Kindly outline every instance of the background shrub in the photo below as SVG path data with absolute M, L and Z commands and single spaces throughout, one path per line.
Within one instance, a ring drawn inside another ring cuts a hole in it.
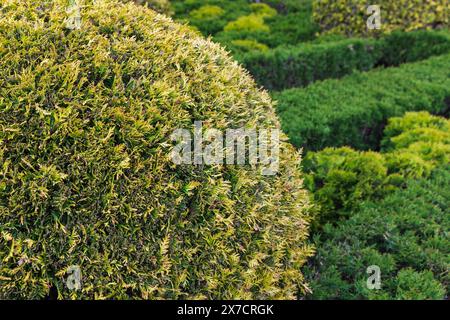
M 222 30 L 226 22 L 222 20 L 223 15 L 225 14 L 225 10 L 218 6 L 214 5 L 205 5 L 189 12 L 189 21 L 191 25 L 192 25 L 206 34 L 212 34 Z
M 317 254 L 304 269 L 313 292 L 309 299 L 444 299 L 448 293 L 449 279 L 448 266 L 450 262 L 450 242 L 447 234 L 450 227 L 450 190 L 447 186 L 450 178 L 450 168 L 446 166 L 433 172 L 431 178 L 408 181 L 406 189 L 399 189 L 381 201 L 363 203 L 360 208 L 352 212 L 349 219 L 335 226 L 325 225 L 321 234 L 316 236 L 314 241 L 317 246 Z M 381 290 L 369 290 L 366 285 L 367 277 L 366 268 L 372 265 L 379 265 L 381 273 Z
M 236 54 L 239 53 L 243 54 L 251 52 L 265 52 L 269 50 L 269 48 L 265 45 L 254 40 L 241 40 L 237 39 L 239 40 L 233 40 L 229 46 L 227 46 L 227 48 Z
M 314 39 L 318 30 L 312 19 L 312 5 L 311 0 L 291 1 L 265 1 L 257 3 L 246 0 L 173 0 L 173 6 L 175 10 L 177 19 L 187 22 L 198 29 L 206 36 L 212 35 L 215 41 L 224 45 L 235 54 L 242 54 L 241 50 L 231 43 L 236 40 L 247 40 L 256 41 L 272 48 L 285 44 L 295 44 L 299 42 Z M 223 9 L 224 13 L 217 16 L 217 7 Z M 209 13 L 210 7 L 216 8 Z M 201 16 L 197 10 L 201 10 Z
M 336 42 L 317 44 L 302 44 L 295 47 L 281 47 L 265 52 L 254 52 L 242 56 L 238 56 L 238 60 L 248 69 L 258 83 L 270 90 L 281 90 L 294 87 L 303 87 L 316 81 L 331 78 L 338 78 L 351 73 L 355 70 L 369 70 L 373 68 L 382 55 L 381 45 L 380 47 L 376 41 L 367 41 L 360 39 L 351 39 Z
M 312 251 L 305 242 L 309 217 L 307 195 L 302 186 L 298 155 L 289 144 L 282 142 L 279 175 L 262 176 L 258 167 L 244 166 L 175 166 L 168 156 L 173 145 L 169 138 L 174 129 L 191 127 L 194 120 L 204 120 L 204 126 L 221 130 L 232 127 L 253 126 L 260 128 L 277 128 L 278 124 L 269 96 L 257 89 L 249 76 L 217 45 L 198 36 L 188 28 L 148 9 L 114 1 L 87 2 L 82 11 L 83 22 L 80 30 L 66 30 L 64 1 L 13 1 L 1 4 L 0 16 L 0 169 L 0 298 L 157 298 L 292 298 L 305 288 L 300 268 Z M 81 266 L 83 284 L 81 291 L 69 291 L 64 284 L 67 268 L 73 265 Z
M 388 33 L 394 30 L 399 30 L 410 31 L 418 29 L 433 28 L 440 26 L 448 26 L 449 19 L 448 15 L 449 5 L 448 0 L 415 1 L 407 0 L 388 1 L 390 0 L 381 0 L 376 3 L 381 9 L 381 30 L 369 30 L 366 25 L 367 20 L 369 16 L 366 11 L 368 6 L 374 4 L 370 1 L 364 0 L 320 0 L 313 2 L 314 6 L 314 19 L 320 25 L 321 29 L 324 33 L 340 33 L 352 36 L 361 34 L 368 35 L 382 33 Z
M 187 22 L 198 29 L 204 36 L 214 35 L 219 32 L 230 22 L 237 19 L 241 16 L 245 16 L 252 13 L 249 2 L 246 0 L 173 0 L 171 2 L 175 12 L 175 18 L 184 22 Z
M 412 113 L 407 113 L 402 117 L 398 117 L 390 118 L 386 127 L 384 130 L 384 135 L 382 143 L 383 150 L 388 151 L 393 149 L 406 148 L 412 143 L 422 140 L 430 142 L 440 142 L 450 144 L 449 136 L 450 132 L 450 125 L 449 120 L 442 117 L 431 116 L 428 112 L 410 112 Z
M 408 111 L 416 111 L 425 110 L 433 113 L 448 114 L 450 91 L 450 79 L 448 75 L 450 64 L 450 55 L 444 55 L 419 62 L 403 65 L 398 68 L 390 68 L 370 71 L 365 73 L 356 72 L 339 80 L 327 80 L 313 84 L 303 89 L 290 89 L 273 95 L 278 102 L 278 113 L 281 119 L 283 129 L 288 135 L 291 141 L 298 147 L 304 147 L 308 150 L 319 150 L 325 147 L 346 145 L 361 149 L 378 149 L 384 126 L 388 118 L 401 115 Z
M 386 66 L 397 66 L 404 63 L 413 62 L 426 59 L 431 56 L 444 54 L 450 52 L 450 36 L 448 31 L 442 31 L 421 30 L 413 32 L 394 32 L 384 37 L 383 54 L 380 63 Z
M 259 15 L 255 14 L 252 14 L 247 16 L 242 16 L 235 20 L 230 22 L 224 27 L 224 31 L 250 32 L 269 32 L 270 28 L 264 24 L 264 16 Z
M 364 201 L 380 199 L 397 188 L 403 187 L 406 179 L 427 177 L 437 167 L 450 163 L 450 121 L 444 118 L 433 116 L 425 112 L 407 113 L 403 118 L 391 118 L 387 127 L 385 141 L 390 141 L 395 147 L 388 148 L 389 152 L 381 153 L 370 151 L 358 151 L 347 147 L 335 148 L 327 148 L 318 152 L 309 152 L 303 162 L 306 178 L 306 185 L 313 195 L 315 203 L 320 206 L 320 214 L 315 219 L 318 226 L 322 225 L 327 222 L 335 223 L 343 217 L 347 217 L 350 211 L 355 209 Z M 419 130 L 434 130 L 431 132 L 437 139 L 430 138 L 430 135 L 415 134 Z M 408 137 L 407 143 L 397 143 L 405 140 L 404 136 Z M 433 124 L 435 129 L 428 128 Z

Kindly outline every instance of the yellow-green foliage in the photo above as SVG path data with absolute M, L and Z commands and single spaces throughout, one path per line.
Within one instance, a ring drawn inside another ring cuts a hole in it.
M 413 112 L 406 113 L 404 117 L 399 117 L 391 118 L 385 130 L 385 137 L 382 143 L 384 151 L 388 151 L 395 154 L 401 153 L 405 154 L 403 164 L 417 156 L 427 162 L 430 170 L 438 164 L 450 163 L 450 121 L 445 118 L 433 116 L 426 112 Z M 397 159 L 389 166 L 394 169 L 401 171 L 403 167 Z M 410 172 L 418 172 L 412 168 L 409 168 Z M 411 155 L 408 161 L 406 155 Z
M 265 17 L 272 17 L 276 15 L 277 15 L 277 11 L 268 5 L 264 3 L 253 3 L 249 5 L 251 9 L 254 14 L 259 15 Z
M 230 22 L 224 27 L 224 31 L 235 31 L 256 32 L 269 32 L 270 28 L 264 23 L 264 16 L 255 14 L 252 14 L 247 16 L 242 16 L 235 20 Z
M 211 5 L 205 5 L 199 8 L 200 9 L 193 10 L 189 13 L 190 17 L 194 19 L 215 19 L 223 15 L 225 11 L 220 7 L 219 6 Z
M 269 48 L 265 45 L 255 40 L 247 39 L 243 40 L 240 39 L 231 41 L 231 45 L 235 47 L 235 51 L 239 52 L 254 52 L 256 51 L 261 52 L 265 52 L 269 50 Z
M 347 147 L 335 148 L 327 148 L 318 152 L 310 152 L 305 159 L 304 164 L 306 171 L 311 173 L 307 176 L 307 187 L 313 192 L 315 200 L 321 207 L 320 218 L 322 222 L 336 219 L 337 215 L 341 216 L 356 208 L 361 202 L 380 198 L 397 187 L 402 186 L 406 179 L 428 177 L 434 168 L 450 163 L 450 120 L 432 115 L 426 112 L 411 112 L 402 117 L 391 118 L 385 130 L 382 153 L 367 151 L 358 151 Z
M 111 0 L 87 2 L 81 11 L 82 21 L 80 30 L 66 29 L 66 11 L 61 1 L 10 0 L 0 2 L 0 254 L 0 298 L 40 298 L 48 296 L 63 298 L 293 298 L 306 288 L 300 268 L 312 252 L 306 242 L 309 217 L 307 193 L 303 189 L 299 167 L 300 157 L 284 139 L 281 144 L 279 173 L 274 176 L 262 176 L 258 166 L 175 166 L 168 155 L 174 144 L 169 138 L 174 129 L 191 127 L 194 120 L 204 120 L 204 128 L 224 129 L 234 127 L 279 128 L 269 94 L 258 90 L 250 76 L 217 45 L 200 37 L 188 28 L 148 9 Z M 82 289 L 70 292 L 65 284 L 67 268 L 78 264 L 82 274 Z
M 385 150 L 389 150 L 401 148 L 407 148 L 412 142 L 416 142 L 419 140 L 431 142 L 440 142 L 450 144 L 450 122 L 445 118 L 430 115 L 428 112 L 410 112 L 401 117 L 390 118 L 388 124 L 384 130 L 384 138 L 382 142 L 383 148 Z
M 375 2 L 367 0 L 314 0 L 314 19 L 321 27 L 323 33 L 339 33 L 349 35 L 366 35 L 382 33 L 387 33 L 398 29 L 408 31 L 417 29 L 432 28 L 438 26 L 448 26 L 449 20 L 450 1 L 446 0 L 380 0 Z M 376 4 L 381 8 L 381 30 L 368 30 L 366 23 L 370 15 L 367 12 L 367 6 Z
M 253 32 L 269 32 L 271 28 L 264 23 L 264 19 L 272 17 L 276 15 L 277 11 L 266 4 L 260 3 L 254 3 L 250 5 L 252 13 L 246 16 L 242 16 L 233 21 L 229 22 L 224 28 L 224 31 Z

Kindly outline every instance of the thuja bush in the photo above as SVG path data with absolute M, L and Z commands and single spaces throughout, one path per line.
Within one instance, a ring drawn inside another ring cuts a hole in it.
M 448 26 L 449 19 L 448 15 L 449 5 L 447 0 L 433 0 L 429 1 L 415 0 L 399 0 L 395 1 L 381 0 L 376 3 L 381 9 L 381 25 L 379 30 L 375 29 L 371 30 L 367 28 L 366 22 L 370 16 L 367 12 L 368 6 L 374 4 L 370 1 L 364 0 L 317 0 L 313 2 L 314 6 L 314 19 L 320 26 L 324 33 L 339 33 L 349 35 L 372 35 L 382 33 L 388 33 L 394 30 L 400 30 L 409 31 L 419 29 L 427 29 Z
M 281 143 L 279 174 L 263 177 L 259 166 L 207 166 L 175 165 L 168 156 L 174 144 L 169 137 L 176 128 L 191 128 L 195 120 L 203 120 L 204 126 L 221 130 L 234 127 L 279 128 L 268 93 L 259 91 L 250 77 L 221 47 L 200 37 L 190 29 L 148 9 L 114 1 L 87 1 L 81 11 L 82 21 L 80 29 L 66 30 L 66 11 L 59 1 L 35 1 L 14 0 L 1 3 L 0 15 L 0 190 L 0 298 L 271 298 L 293 298 L 307 289 L 300 268 L 312 250 L 306 243 L 309 216 L 307 193 L 303 190 L 298 155 L 284 139 Z M 82 277 L 81 290 L 69 291 L 66 286 L 67 272 L 69 266 L 79 266 Z
M 417 180 L 413 179 L 408 181 L 405 188 L 399 189 L 380 201 L 363 203 L 359 209 L 353 211 L 350 218 L 335 225 L 327 224 L 320 235 L 316 236 L 314 241 L 317 246 L 317 254 L 304 269 L 310 283 L 313 294 L 308 298 L 315 299 L 442 299 L 448 298 L 450 280 L 448 269 L 450 253 L 450 242 L 448 236 L 450 225 L 450 190 L 447 185 L 450 178 L 450 167 L 446 166 L 435 170 L 430 177 Z M 380 290 L 369 290 L 367 286 L 368 275 L 365 270 L 374 264 L 380 268 Z
M 320 207 L 316 221 L 316 225 L 320 226 L 327 222 L 335 222 L 341 218 L 345 218 L 364 201 L 376 200 L 382 198 L 396 189 L 404 186 L 407 179 L 422 178 L 429 176 L 434 168 L 450 163 L 450 121 L 442 117 L 433 116 L 426 112 L 407 113 L 404 117 L 391 118 L 385 130 L 385 137 L 383 141 L 383 152 L 363 151 L 354 150 L 348 147 L 334 148 L 327 148 L 318 152 L 309 152 L 304 161 L 304 167 L 306 174 L 307 187 L 313 194 L 314 200 Z

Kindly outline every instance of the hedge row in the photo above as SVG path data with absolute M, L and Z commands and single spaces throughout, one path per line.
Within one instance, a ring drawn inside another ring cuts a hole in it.
M 307 188 L 314 194 L 314 203 L 320 206 L 320 212 L 316 213 L 315 224 L 319 227 L 328 222 L 335 222 L 348 216 L 349 212 L 359 206 L 362 201 L 381 199 L 389 193 L 398 188 L 404 186 L 406 179 L 427 177 L 437 167 L 450 163 L 450 120 L 441 117 L 433 116 L 424 111 L 407 113 L 404 117 L 391 117 L 384 132 L 383 147 L 382 152 L 352 150 L 350 147 L 326 148 L 317 152 L 309 152 L 303 162 L 304 170 L 306 175 L 305 179 Z
M 240 62 L 249 70 L 259 84 L 270 90 L 281 90 L 294 87 L 303 87 L 315 81 L 330 78 L 339 78 L 349 74 L 355 70 L 366 71 L 380 65 L 389 66 L 395 66 L 404 63 L 422 60 L 434 55 L 444 54 L 450 51 L 450 38 L 448 32 L 418 31 L 409 33 L 397 32 L 378 40 L 370 39 L 347 39 L 338 41 L 315 44 L 301 44 L 295 47 L 281 47 L 267 51 L 254 51 L 237 57 Z
M 361 149 L 377 149 L 385 122 L 388 118 L 401 115 L 408 111 L 424 110 L 433 113 L 448 114 L 450 106 L 450 55 L 444 55 L 419 62 L 403 65 L 397 68 L 374 70 L 364 73 L 358 72 L 339 80 L 332 79 L 313 84 L 306 88 L 300 89 L 290 89 L 273 95 L 278 102 L 278 112 L 284 129 L 293 143 L 298 147 L 304 147 L 308 150 L 317 150 L 332 146 L 351 146 Z
M 418 29 L 431 28 L 435 28 L 441 26 L 448 26 L 449 18 L 448 14 L 449 6 L 448 0 L 414 1 L 410 0 L 379 0 L 375 3 L 367 0 L 317 0 L 313 2 L 314 4 L 314 19 L 320 26 L 324 33 L 339 33 L 352 36 L 357 35 L 374 35 L 382 33 L 388 33 L 394 30 L 401 30 L 410 31 Z M 367 13 L 368 6 L 376 3 L 380 8 L 381 24 L 380 29 L 368 29 L 367 24 L 368 20 L 372 14 Z
M 360 209 L 354 211 L 349 219 L 340 223 L 336 226 L 326 225 L 321 235 L 315 237 L 316 255 L 304 269 L 313 293 L 309 298 L 315 299 L 443 299 L 448 296 L 450 279 L 448 267 L 450 262 L 450 242 L 447 234 L 450 227 L 450 190 L 447 185 L 450 180 L 450 168 L 448 166 L 434 171 L 430 178 L 417 180 L 410 180 L 405 189 L 399 189 L 381 201 L 364 203 Z M 366 273 L 368 266 L 378 266 L 380 270 L 381 289 L 377 290 L 368 290 L 367 281 L 370 274 Z

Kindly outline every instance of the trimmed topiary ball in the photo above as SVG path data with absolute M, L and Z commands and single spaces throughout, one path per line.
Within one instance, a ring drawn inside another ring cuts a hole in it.
M 280 147 L 279 169 L 276 175 L 264 176 L 257 165 L 175 165 L 169 155 L 175 144 L 169 137 L 178 128 L 192 128 L 194 121 L 203 121 L 203 127 L 221 129 L 246 127 L 280 128 L 268 94 L 257 89 L 253 80 L 220 46 L 202 38 L 185 26 L 175 24 L 171 19 L 145 8 L 116 1 L 86 1 L 80 10 L 79 28 L 68 28 L 65 1 L 37 1 L 11 0 L 0 4 L 0 298 L 189 298 L 292 298 L 307 290 L 300 268 L 313 251 L 306 243 L 308 224 L 308 197 L 302 186 L 298 155 L 283 137 Z

